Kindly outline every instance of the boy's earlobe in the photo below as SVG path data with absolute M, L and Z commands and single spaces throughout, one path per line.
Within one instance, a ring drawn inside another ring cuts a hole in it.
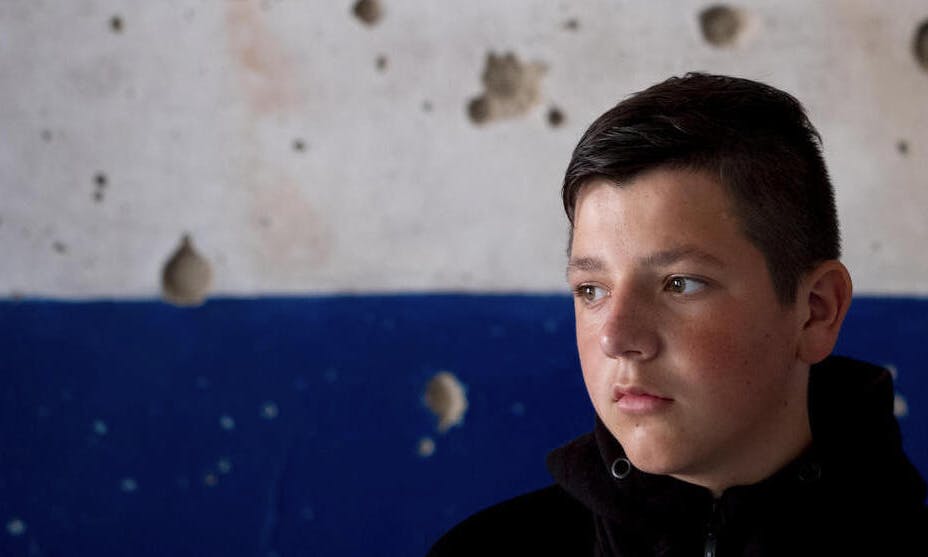
M 851 303 L 852 291 L 852 282 L 846 267 L 838 260 L 829 260 L 820 264 L 807 274 L 798 292 L 798 304 L 805 305 L 806 320 L 801 331 L 798 356 L 804 363 L 813 364 L 819 362 L 829 355 L 834 347 L 844 319 Z

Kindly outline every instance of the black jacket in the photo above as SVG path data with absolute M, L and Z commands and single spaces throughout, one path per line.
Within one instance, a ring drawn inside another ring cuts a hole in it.
M 812 367 L 808 391 L 813 444 L 802 456 L 759 484 L 728 488 L 717 501 L 707 489 L 664 476 L 652 475 L 633 469 L 621 480 L 610 472 L 613 462 L 624 457 L 622 448 L 599 420 L 593 431 L 550 453 L 547 465 L 558 484 L 515 498 L 477 513 L 448 532 L 432 547 L 429 557 L 505 555 L 688 556 L 713 555 L 717 556 L 876 555 L 928 556 L 928 514 L 925 483 L 903 452 L 899 429 L 893 413 L 894 394 L 890 374 L 881 368 L 842 357 L 831 357 Z

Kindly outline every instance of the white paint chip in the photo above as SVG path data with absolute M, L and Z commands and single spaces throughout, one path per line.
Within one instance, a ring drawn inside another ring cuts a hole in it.
M 232 465 L 231 461 L 227 458 L 223 457 L 217 461 L 217 469 L 220 474 L 226 474 L 230 473 L 232 469 Z
M 443 371 L 436 374 L 428 383 L 423 401 L 439 420 L 437 428 L 440 433 L 444 433 L 452 427 L 461 424 L 468 407 L 468 403 L 464 387 L 453 373 Z
M 229 431 L 233 430 L 236 426 L 235 421 L 232 417 L 224 413 L 219 420 L 220 427 L 224 430 Z
M 108 427 L 104 421 L 98 419 L 93 422 L 92 426 L 94 433 L 100 436 L 106 435 L 108 431 Z
M 133 493 L 138 490 L 138 485 L 136 480 L 132 477 L 128 477 L 122 479 L 120 483 L 120 489 L 125 493 Z
M 894 365 L 890 364 L 885 364 L 884 366 L 889 372 L 893 380 L 896 381 L 898 378 L 898 371 L 896 367 Z
M 275 419 L 279 414 L 279 409 L 276 403 L 272 401 L 267 401 L 262 405 L 261 410 L 261 416 L 266 419 L 269 420 Z
M 898 393 L 896 393 L 894 401 L 894 415 L 899 418 L 907 416 L 909 412 L 907 402 L 904 396 Z
M 24 521 L 15 517 L 7 522 L 6 528 L 8 533 L 12 536 L 16 537 L 20 536 L 24 534 L 26 530 L 26 525 Z
M 426 458 L 431 456 L 434 454 L 436 446 L 434 440 L 428 437 L 425 437 L 419 440 L 418 447 L 417 451 L 420 457 Z

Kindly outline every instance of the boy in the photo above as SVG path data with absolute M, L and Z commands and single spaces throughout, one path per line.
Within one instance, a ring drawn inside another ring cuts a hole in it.
M 547 464 L 557 484 L 487 509 L 458 525 L 434 545 L 431 555 L 871 555 L 928 555 L 925 483 L 902 452 L 890 375 L 879 367 L 830 355 L 852 298 L 851 278 L 840 260 L 840 241 L 833 192 L 821 153 L 820 137 L 796 99 L 770 86 L 745 79 L 694 73 L 664 81 L 623 101 L 594 122 L 576 147 L 566 173 L 562 194 L 571 229 L 567 276 L 575 297 L 577 343 L 585 384 L 597 415 L 594 431 L 550 453 Z

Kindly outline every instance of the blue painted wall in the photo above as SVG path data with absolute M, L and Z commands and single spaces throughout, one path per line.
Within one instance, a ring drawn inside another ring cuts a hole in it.
M 550 482 L 543 463 L 545 452 L 590 428 L 592 418 L 574 349 L 572 305 L 565 296 L 478 296 L 451 295 L 213 300 L 196 309 L 181 309 L 156 302 L 114 303 L 0 302 L 0 525 L 0 555 L 110 556 L 215 555 L 243 556 L 338 555 L 420 555 L 446 528 L 482 506 Z M 897 388 L 909 411 L 901 420 L 908 452 L 924 474 L 928 472 L 928 382 L 921 368 L 928 355 L 928 300 L 860 298 L 852 306 L 838 352 L 897 367 Z M 438 371 L 452 371 L 467 387 L 470 406 L 463 424 L 440 436 L 422 398 L 426 383 Z M 435 440 L 435 454 L 420 457 L 416 447 L 424 436 Z

